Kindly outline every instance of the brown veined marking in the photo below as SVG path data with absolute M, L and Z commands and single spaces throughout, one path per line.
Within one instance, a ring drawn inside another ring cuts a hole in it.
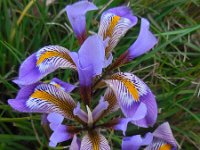
M 75 66 L 74 62 L 73 61 L 70 56 L 66 53 L 64 53 L 56 51 L 48 51 L 42 54 L 41 55 L 37 61 L 37 63 L 36 61 L 37 66 L 41 64 L 44 60 L 49 58 L 52 57 L 60 57 L 65 59 L 71 63 L 73 63 L 71 64 Z
M 164 144 L 158 149 L 161 150 L 171 150 L 172 146 L 169 144 Z
M 120 18 L 119 16 L 116 16 L 112 17 L 110 24 L 105 34 L 104 40 L 105 39 L 108 37 L 110 37 L 111 39 L 113 31 L 118 22 L 119 22 Z M 109 55 L 107 54 L 109 54 L 110 46 L 109 47 L 110 43 L 109 41 L 109 44 L 106 48 L 105 53 L 106 51 L 106 57 L 108 58 Z
M 72 118 L 74 117 L 73 112 L 74 107 L 75 109 L 75 104 L 70 103 L 66 101 L 62 101 L 54 96 L 44 91 L 37 90 L 30 96 L 33 98 L 35 98 L 47 101 L 52 103 L 57 106 L 69 116 Z
M 89 137 L 92 143 L 92 146 L 93 150 L 100 150 L 99 146 L 100 148 L 100 138 L 97 132 L 94 131 L 89 133 Z
M 115 77 L 111 79 L 116 79 L 121 81 L 128 90 L 133 97 L 136 102 L 140 101 L 139 100 L 139 93 L 134 84 L 128 79 L 126 79 L 119 75 L 115 75 L 117 76 L 113 76 Z

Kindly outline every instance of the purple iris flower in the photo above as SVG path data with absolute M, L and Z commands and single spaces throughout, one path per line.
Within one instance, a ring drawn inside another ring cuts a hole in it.
M 116 46 L 119 41 L 126 33 L 131 28 L 137 23 L 137 19 L 128 7 L 124 6 L 113 8 L 108 10 L 103 13 L 100 21 L 100 25 L 98 33 L 87 37 L 86 22 L 85 16 L 88 11 L 97 9 L 93 3 L 86 1 L 82 1 L 66 7 L 67 14 L 75 34 L 78 40 L 81 45 L 78 52 L 72 52 L 63 47 L 55 45 L 45 46 L 27 58 L 20 66 L 18 78 L 13 81 L 21 87 L 16 98 L 8 101 L 11 107 L 20 112 L 31 112 L 49 114 L 47 118 L 53 133 L 50 139 L 50 146 L 56 147 L 57 143 L 72 139 L 71 149 L 110 149 L 108 142 L 101 132 L 103 127 L 106 129 L 121 130 L 125 136 L 128 123 L 136 125 L 140 127 L 145 127 L 153 126 L 157 118 L 157 105 L 154 95 L 149 88 L 143 81 L 133 74 L 126 72 L 110 73 L 106 75 L 106 70 L 112 70 L 112 66 L 116 67 L 123 63 L 125 63 L 138 56 L 148 51 L 157 43 L 157 38 L 149 31 L 149 23 L 146 19 L 142 19 L 140 32 L 138 38 L 130 48 L 118 59 L 112 62 L 112 51 Z M 72 69 L 78 71 L 79 82 L 79 86 L 75 86 L 71 84 L 55 78 L 48 83 L 39 81 L 59 68 L 64 69 Z M 125 116 L 121 118 L 114 118 L 101 124 L 99 120 L 120 109 Z M 106 90 L 96 106 L 93 104 L 94 100 L 94 92 L 106 86 Z M 79 88 L 81 100 L 74 100 L 70 94 L 74 88 Z M 148 144 L 151 135 L 149 133 L 145 138 L 145 142 L 140 143 L 144 145 Z M 65 124 L 64 119 L 71 121 L 70 125 Z M 84 137 L 80 140 L 80 135 Z
M 135 135 L 131 137 L 124 137 L 122 143 L 122 150 L 137 150 L 142 146 L 144 146 L 149 145 L 143 150 L 177 150 L 177 144 L 175 138 L 174 138 L 168 122 L 166 122 L 162 124 L 151 134 L 152 133 L 147 133 L 143 139 L 140 135 Z

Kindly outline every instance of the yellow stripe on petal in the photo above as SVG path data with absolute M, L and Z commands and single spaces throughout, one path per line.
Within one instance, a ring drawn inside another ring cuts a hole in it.
M 110 23 L 106 33 L 106 38 L 107 36 L 111 37 L 113 33 L 113 31 L 118 22 L 119 22 L 120 18 L 119 16 L 113 16 Z
M 70 56 L 66 53 L 64 53 L 56 51 L 46 51 L 45 53 L 41 54 L 39 58 L 36 63 L 38 67 L 38 65 L 39 65 L 44 61 L 49 58 L 54 57 L 59 57 L 67 60 L 74 65 L 75 65 Z
M 158 149 L 161 150 L 171 150 L 172 146 L 169 144 L 164 144 Z
M 97 132 L 93 132 L 88 135 L 90 135 L 90 139 L 92 142 L 92 144 L 93 150 L 99 150 L 100 144 L 100 140 L 99 136 Z
M 139 101 L 139 93 L 135 86 L 134 85 L 130 80 L 122 80 L 122 81 L 129 91 L 134 98 L 135 101 Z
M 50 107 L 47 109 L 55 109 L 57 110 L 68 118 L 74 118 L 73 111 L 74 107 L 75 109 L 75 104 L 71 99 L 70 101 L 70 97 L 65 96 L 65 93 L 62 91 L 58 92 L 54 94 L 51 94 L 46 91 L 39 90 L 35 90 L 33 94 L 31 96 L 32 102 L 31 100 L 28 104 L 29 107 L 38 107 L 39 109 L 43 107 L 44 104 L 46 107 Z M 58 95 L 55 95 L 56 94 Z
M 127 88 L 129 92 L 132 96 L 137 103 L 139 100 L 139 93 L 133 82 L 130 82 L 132 81 L 126 78 L 121 77 L 123 76 L 118 75 L 114 75 L 112 78 L 112 79 L 116 79 L 122 82 L 126 88 Z
M 107 140 L 106 139 L 106 138 L 97 131 L 92 129 L 91 128 L 89 132 L 88 130 L 88 133 L 82 138 L 81 145 L 80 149 L 83 150 L 110 150 L 110 147 Z

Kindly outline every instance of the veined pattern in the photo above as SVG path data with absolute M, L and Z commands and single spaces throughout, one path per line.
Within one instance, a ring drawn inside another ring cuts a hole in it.
M 154 139 L 152 143 L 146 148 L 144 149 L 147 150 L 171 150 L 172 148 L 172 146 L 171 145 L 167 143 L 162 140 L 156 139 Z
M 66 93 L 62 90 L 53 85 L 49 84 L 42 84 L 38 86 L 37 86 L 34 92 L 27 101 L 26 104 L 26 106 L 32 110 L 34 112 L 43 112 L 47 113 L 56 112 L 61 114 L 70 119 L 72 119 L 74 118 L 73 111 L 76 105 L 75 103 L 69 94 Z
M 113 75 L 112 75 L 110 79 L 105 81 L 105 82 L 109 84 L 112 89 L 114 90 L 118 97 L 122 101 L 119 101 L 125 105 L 126 105 L 130 106 L 133 102 L 137 102 L 140 100 L 140 96 L 147 94 L 148 90 L 148 89 L 144 82 L 142 82 L 139 78 L 132 74 L 128 73 L 117 73 Z
M 108 45 L 106 49 L 106 56 L 110 56 L 108 55 L 117 44 L 119 42 L 120 38 L 124 36 L 127 31 L 131 28 L 131 24 L 132 24 L 130 20 L 129 19 L 117 16 L 111 13 L 107 13 L 102 16 L 99 30 L 98 34 L 104 38 L 105 39 L 110 37 Z
M 38 66 L 41 73 L 50 72 L 51 72 L 58 68 L 71 68 L 76 69 L 76 66 L 69 54 L 69 52 L 66 48 L 59 46 L 48 46 L 41 48 L 36 54 L 37 60 L 36 65 Z
M 90 132 L 84 136 L 81 143 L 81 147 L 80 150 L 110 150 L 110 146 L 109 146 L 108 142 L 104 136 L 98 133 L 96 132 L 98 131 L 92 131 L 94 132 Z

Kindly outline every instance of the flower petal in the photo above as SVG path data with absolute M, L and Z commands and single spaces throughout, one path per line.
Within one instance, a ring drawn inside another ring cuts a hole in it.
M 76 86 L 71 84 L 58 79 L 59 78 L 53 78 L 50 83 L 51 84 L 63 90 L 68 93 L 69 93 L 76 88 Z
M 64 125 L 58 125 L 56 129 L 54 131 L 50 138 L 50 141 L 49 146 L 53 147 L 57 147 L 56 146 L 58 143 L 66 141 L 72 138 L 73 138 L 73 134 L 68 132 L 68 127 Z
M 66 8 L 67 15 L 75 34 L 78 39 L 80 44 L 82 44 L 86 38 L 86 18 L 85 16 L 87 12 L 92 10 L 96 10 L 98 9 L 93 3 L 86 1 L 80 1 L 82 2 L 78 2 L 71 5 L 68 5 Z
M 80 118 L 80 119 L 86 123 L 87 123 L 88 119 L 88 117 L 86 113 L 80 108 L 80 103 L 77 103 L 77 105 L 75 109 L 73 111 L 74 115 Z
M 80 150 L 110 150 L 110 146 L 109 146 L 108 142 L 105 137 L 96 131 L 90 131 L 92 132 L 88 132 L 88 134 L 86 134 L 83 138 L 81 143 L 81 147 Z
M 103 111 L 106 111 L 109 105 L 109 104 L 106 100 L 105 102 L 102 96 L 101 98 L 98 105 L 96 106 L 92 112 L 93 120 L 95 122 L 100 118 L 101 118 L 103 113 L 105 112 Z
M 133 122 L 137 125 L 144 127 L 151 126 L 155 123 L 157 116 L 157 106 L 156 101 L 154 96 L 148 87 L 144 82 L 134 75 L 130 73 L 117 73 L 113 75 L 112 75 L 110 79 L 104 81 L 113 89 L 115 93 L 118 100 L 119 106 L 120 106 L 122 111 L 126 117 L 130 118 L 133 116 L 142 101 L 145 105 L 146 103 L 147 110 L 147 114 L 145 118 L 138 122 L 139 121 Z
M 153 135 L 151 133 L 147 133 L 143 139 L 141 136 L 142 135 L 137 135 L 130 137 L 124 137 L 122 141 L 122 150 L 137 150 L 142 146 L 150 144 L 153 138 Z
M 149 125 L 152 126 L 155 124 L 157 117 L 158 112 L 157 111 L 157 104 L 155 100 L 155 96 L 153 94 L 149 89 L 148 92 L 146 95 L 141 96 L 141 103 L 142 101 L 145 105 L 146 103 L 147 110 L 147 114 L 145 118 L 137 121 L 131 122 L 139 126 L 144 127 L 148 127 Z
M 137 17 L 133 16 L 132 12 L 131 12 L 130 8 L 129 8 L 125 6 L 121 6 L 119 7 L 113 8 L 108 10 L 102 14 L 100 24 L 99 30 L 98 34 L 103 37 L 104 40 L 109 37 L 110 38 L 109 41 L 108 45 L 106 48 L 106 57 L 108 58 L 110 55 L 110 53 L 114 47 L 118 44 L 119 40 L 125 35 L 127 31 L 137 23 Z
M 104 65 L 105 48 L 104 45 L 103 40 L 98 35 L 95 35 L 88 37 L 81 47 L 79 51 L 78 52 L 80 67 L 83 68 L 91 67 L 92 73 L 93 71 L 93 76 L 94 76 L 98 75 L 102 73 L 102 69 Z
M 73 59 L 77 66 L 78 70 L 79 79 L 80 85 L 80 91 L 81 97 L 85 104 L 88 106 L 91 100 L 91 90 L 92 78 L 96 76 L 97 75 L 101 74 L 102 70 L 103 66 L 104 68 L 104 63 L 105 49 L 103 41 L 98 35 L 95 35 L 88 37 L 82 45 L 78 53 L 71 53 L 71 55 Z
M 22 95 L 24 91 L 24 88 L 31 88 L 29 89 L 33 92 L 31 93 L 23 95 L 25 96 L 20 96 L 20 99 L 17 95 L 16 99 L 10 100 L 8 102 L 14 109 L 23 112 L 31 112 L 46 113 L 50 113 L 55 112 L 61 114 L 65 117 L 69 119 L 72 119 L 76 117 L 73 114 L 73 109 L 74 109 L 76 105 L 74 101 L 69 94 L 66 93 L 62 90 L 53 85 L 49 84 L 41 84 L 34 87 L 32 86 L 34 85 L 26 86 L 20 90 L 18 95 Z
M 51 113 L 49 114 L 48 114 L 47 118 L 50 124 L 50 128 L 53 130 L 54 130 L 63 122 L 64 118 L 63 116 L 57 113 Z
M 20 67 L 19 72 L 19 76 L 14 82 L 20 85 L 28 85 L 34 83 L 38 81 L 44 77 L 48 74 L 54 71 L 59 68 L 71 68 L 76 69 L 75 63 L 73 61 L 69 55 L 69 51 L 65 48 L 60 46 L 56 46 L 50 45 L 52 46 L 46 46 L 42 48 L 37 52 L 28 57 L 22 64 Z
M 150 50 L 150 49 L 154 47 L 155 43 L 156 45 L 158 41 L 156 38 L 149 29 L 150 24 L 149 23 L 147 19 L 143 18 L 142 18 L 141 22 L 141 26 L 139 35 L 137 39 L 131 46 L 128 50 L 128 56 L 129 60 L 133 59 L 145 53 Z
M 80 140 L 77 136 L 78 135 L 74 135 L 72 142 L 70 146 L 69 150 L 80 150 L 81 141 Z
M 122 134 L 125 135 L 128 123 L 131 121 L 136 121 L 142 119 L 146 116 L 147 111 L 146 106 L 145 104 L 141 103 L 139 107 L 137 109 L 134 115 L 130 118 L 119 118 L 111 120 L 109 123 L 103 125 L 106 127 L 112 128 L 112 129 L 116 130 L 120 130 L 124 133 Z
M 153 132 L 153 136 L 160 139 L 165 140 L 167 142 L 173 144 L 171 145 L 176 145 L 176 141 L 173 136 L 173 134 L 171 130 L 170 126 L 168 122 L 166 122 L 162 124 Z

